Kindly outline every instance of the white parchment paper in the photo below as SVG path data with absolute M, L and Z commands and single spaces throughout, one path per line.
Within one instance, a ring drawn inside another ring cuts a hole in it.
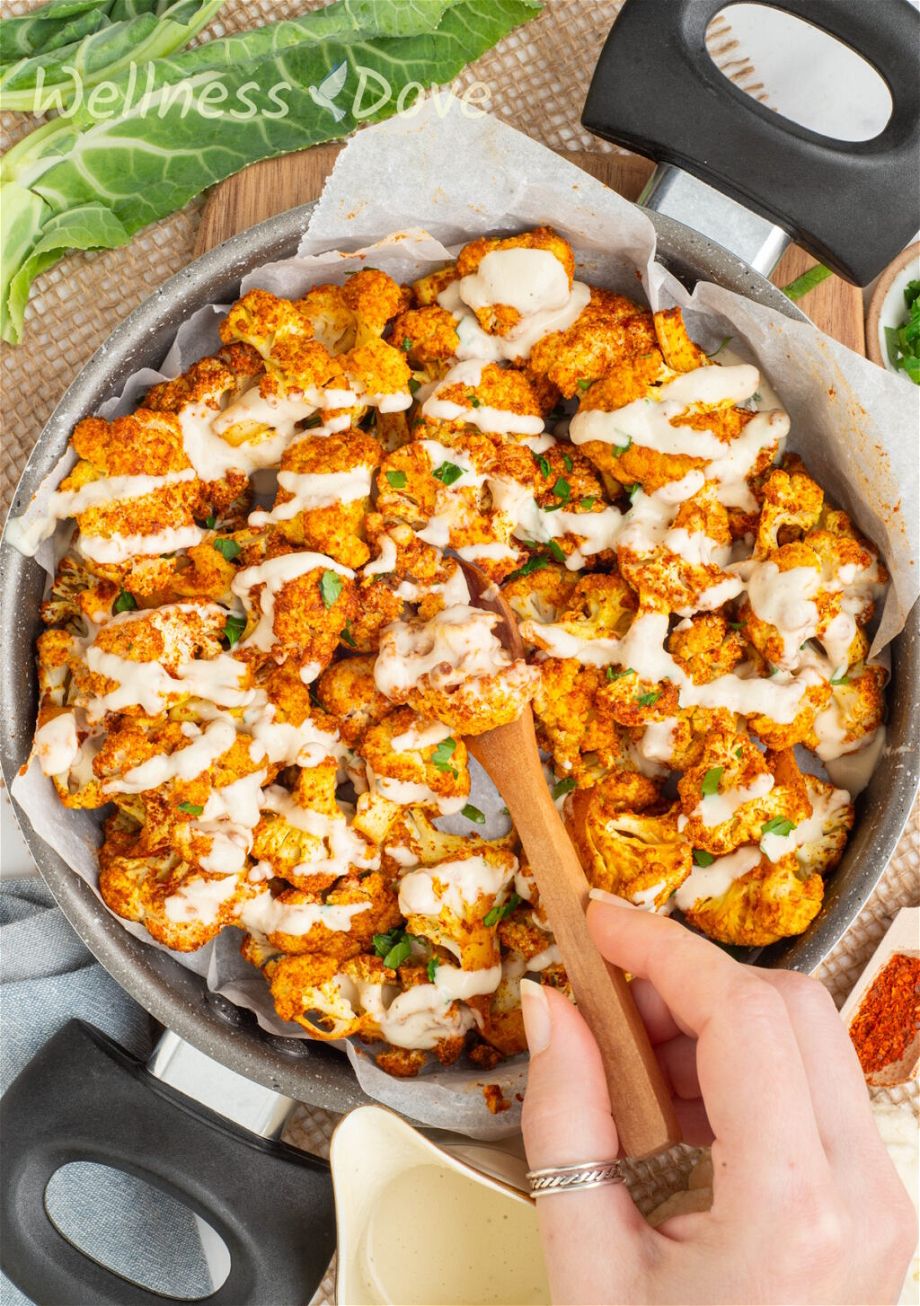
M 295 257 L 256 269 L 243 280 L 243 292 L 257 286 L 291 298 L 363 265 L 381 268 L 403 282 L 447 263 L 456 247 L 474 236 L 548 224 L 560 231 L 576 248 L 579 278 L 646 299 L 654 309 L 680 304 L 695 338 L 707 349 L 729 336 L 732 351 L 757 363 L 791 415 L 790 447 L 801 454 L 820 483 L 880 548 L 893 577 L 873 647 L 876 653 L 898 633 L 918 594 L 917 434 L 920 423 L 920 393 L 908 382 L 888 374 L 814 329 L 709 283 L 699 283 L 692 294 L 655 261 L 655 229 L 639 209 L 550 151 L 488 116 L 470 117 L 455 100 L 427 102 L 413 118 L 398 118 L 358 133 L 339 158 Z M 461 1067 L 440 1069 L 406 1082 L 381 1073 L 362 1047 L 342 1046 L 367 1094 L 418 1120 L 481 1137 L 498 1137 L 517 1129 L 527 1066 L 522 1057 L 486 1074 Z M 61 808 L 48 781 L 33 764 L 12 788 L 34 828 L 83 878 L 95 887 L 99 818 Z M 227 929 L 214 943 L 194 954 L 171 954 L 224 996 L 254 1012 L 262 1028 L 290 1037 L 307 1037 L 301 1029 L 278 1020 L 261 976 L 238 957 L 238 932 Z M 133 409 L 153 382 L 177 374 L 217 347 L 220 306 L 203 308 L 182 326 L 160 372 L 144 369 L 99 410 L 106 418 Z M 472 800 L 487 814 L 486 835 L 502 833 L 501 801 L 481 772 L 474 774 Z M 483 1083 L 499 1084 L 512 1107 L 496 1117 L 487 1112 L 481 1090 Z M 46 483 L 52 489 L 67 471 L 64 459 Z M 45 485 L 24 518 L 40 513 Z M 54 551 L 47 545 L 39 557 L 50 570 Z M 124 922 L 124 927 L 145 938 L 143 928 Z

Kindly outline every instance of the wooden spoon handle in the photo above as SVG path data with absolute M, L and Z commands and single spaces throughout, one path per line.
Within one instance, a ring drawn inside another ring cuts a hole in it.
M 577 1003 L 600 1047 L 613 1113 L 624 1152 L 639 1158 L 666 1149 L 681 1139 L 669 1091 L 622 970 L 603 960 L 588 932 L 585 914 L 589 883 L 543 778 L 529 708 L 519 722 L 466 741 L 503 796 L 527 855 L 540 895 L 540 903 L 555 936 Z

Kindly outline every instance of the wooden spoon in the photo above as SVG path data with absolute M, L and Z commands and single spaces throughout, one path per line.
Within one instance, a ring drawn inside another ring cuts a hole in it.
M 669 1091 L 622 970 L 604 961 L 590 937 L 585 916 L 590 886 L 549 791 L 538 752 L 532 712 L 529 705 L 517 720 L 466 740 L 467 747 L 488 774 L 505 801 L 524 848 L 540 895 L 540 903 L 555 937 L 575 998 L 600 1048 L 615 1122 L 623 1149 L 628 1156 L 646 1156 L 670 1147 L 681 1138 Z M 497 613 L 503 620 L 495 632 L 515 659 L 524 657 L 524 651 L 514 614 L 496 588 L 478 568 L 460 559 L 474 604 Z

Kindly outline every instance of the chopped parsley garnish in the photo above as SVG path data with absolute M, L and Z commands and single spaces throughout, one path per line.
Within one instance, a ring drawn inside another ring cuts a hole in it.
M 385 473 L 387 481 L 392 488 L 397 489 L 401 489 L 405 487 L 407 482 L 406 474 L 402 471 L 396 470 L 392 470 Z
M 544 568 L 549 565 L 550 559 L 542 555 L 534 555 L 524 562 L 521 567 L 510 573 L 506 579 L 506 582 L 510 582 L 518 578 L 529 575 L 536 571 Z
M 429 959 L 427 966 L 427 977 L 430 983 L 435 983 L 437 970 L 441 963 L 441 958 L 434 956 Z
M 410 376 L 408 383 L 408 388 L 411 395 L 414 396 L 421 387 L 421 382 L 414 376 Z
M 533 454 L 540 471 L 544 478 L 549 478 L 552 471 L 551 466 L 548 460 L 545 456 Z
M 731 336 L 724 336 L 717 347 L 706 355 L 708 358 L 713 358 L 717 355 L 728 345 L 732 338 Z
M 234 615 L 229 615 L 225 623 L 224 634 L 230 647 L 234 647 L 239 641 L 248 622 L 244 616 Z
M 357 648 L 356 643 L 352 634 L 350 622 L 348 622 L 343 629 L 340 637 L 342 641 L 352 648 Z
M 740 622 L 729 622 L 728 624 L 730 629 L 740 631 L 742 627 Z
M 508 899 L 502 905 L 493 907 L 483 919 L 483 924 L 489 927 L 497 925 L 517 907 L 522 900 L 516 893 L 512 893 Z
M 135 610 L 137 607 L 137 602 L 133 595 L 125 590 L 121 590 L 114 602 L 112 608 L 114 614 Z
M 320 579 L 320 592 L 324 606 L 328 609 L 333 606 L 341 594 L 344 582 L 341 576 L 332 570 L 325 570 Z
M 778 816 L 769 820 L 762 825 L 762 836 L 774 834 L 779 837 L 787 837 L 796 827 L 796 822 L 784 817 Z
M 552 797 L 554 801 L 563 797 L 572 791 L 576 786 L 575 778 L 567 777 L 558 781 L 552 788 Z
M 716 795 L 719 790 L 719 786 L 725 767 L 719 766 L 708 769 L 704 776 L 701 785 L 701 792 L 704 797 Z
M 637 697 L 637 702 L 644 707 L 648 707 L 654 704 L 661 696 L 661 691 L 655 690 L 643 694 Z
M 579 391 L 583 393 L 590 389 L 594 382 L 593 380 L 582 378 L 577 381 L 577 387 Z
M 563 454 L 563 464 L 566 471 L 571 473 L 575 467 L 572 458 L 568 454 Z
M 411 940 L 413 936 L 407 934 L 402 927 L 396 927 L 387 933 L 375 934 L 372 941 L 376 955 L 382 958 L 386 967 L 395 969 L 411 955 Z
M 740 745 L 735 748 L 734 753 L 735 757 L 739 759 L 743 758 L 743 746 Z
M 564 551 L 555 539 L 551 539 L 548 543 L 548 547 L 554 559 L 558 562 L 564 564 L 566 560 L 566 555 Z
M 218 538 L 212 541 L 213 546 L 227 561 L 231 561 L 239 555 L 241 551 L 240 545 L 234 540 L 227 538 Z
M 845 685 L 851 683 L 850 678 L 847 673 L 848 668 L 838 668 L 832 676 L 829 683 L 832 685 Z
M 597 501 L 596 496 L 585 496 L 579 500 L 579 506 L 586 511 L 592 509 Z
M 440 463 L 440 466 L 433 471 L 432 475 L 446 486 L 450 486 L 464 475 L 464 469 L 457 465 L 448 461 Z
M 899 327 L 885 327 L 886 343 L 889 361 L 895 370 L 902 370 L 915 384 L 920 385 L 920 280 L 911 280 L 904 289 L 904 296 L 907 309 L 907 317 Z
M 217 522 L 217 514 L 212 510 L 204 520 L 204 526 L 208 529 L 215 529 Z
M 450 772 L 456 779 L 458 772 L 451 762 L 457 746 L 456 740 L 451 736 L 438 743 L 432 754 L 431 760 L 436 769 L 443 772 Z
M 711 865 L 715 859 L 714 855 L 703 849 L 693 849 L 692 858 L 694 865 L 705 868 Z
M 564 502 L 568 501 L 571 495 L 571 487 L 568 481 L 564 477 L 559 477 L 554 484 L 551 491 L 554 496 Z
M 486 819 L 484 813 L 479 809 L 473 805 L 468 803 L 462 808 L 461 813 L 466 819 L 477 824 L 484 824 Z
M 630 499 L 631 503 L 634 502 L 637 495 L 641 490 L 641 486 L 638 482 L 624 487 L 626 492 Z
M 625 436 L 626 442 L 625 444 L 613 446 L 613 452 L 615 456 L 620 456 L 626 452 L 631 446 L 633 442 L 632 437 L 626 433 L 618 431 L 617 433 L 622 436 Z
M 401 349 L 405 352 L 409 352 L 413 346 L 413 340 L 408 337 L 404 337 L 401 344 Z
M 616 669 L 611 665 L 606 668 L 606 679 L 610 681 L 615 681 L 629 675 L 635 674 L 634 669 L 630 668 L 622 669 Z
M 475 409 L 481 407 L 481 401 L 474 393 L 468 393 L 466 397 L 470 407 Z
M 205 808 L 201 805 L 195 804 L 188 802 L 183 802 L 178 805 L 178 810 L 192 816 L 200 816 L 203 812 Z
M 778 672 L 779 668 L 768 663 L 768 676 L 771 677 L 775 676 Z
M 537 510 L 544 513 L 549 513 L 561 510 L 565 506 L 564 501 L 560 500 L 560 501 L 546 506 L 542 506 L 536 503 Z

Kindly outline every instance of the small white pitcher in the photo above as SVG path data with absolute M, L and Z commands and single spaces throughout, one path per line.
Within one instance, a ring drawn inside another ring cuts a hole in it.
M 368 1105 L 352 1111 L 338 1126 L 332 1139 L 330 1156 L 338 1227 L 336 1302 L 340 1306 L 537 1306 L 550 1302 L 537 1226 L 535 1203 L 521 1189 L 525 1167 L 520 1159 L 496 1147 L 461 1138 L 446 1151 L 388 1109 Z

